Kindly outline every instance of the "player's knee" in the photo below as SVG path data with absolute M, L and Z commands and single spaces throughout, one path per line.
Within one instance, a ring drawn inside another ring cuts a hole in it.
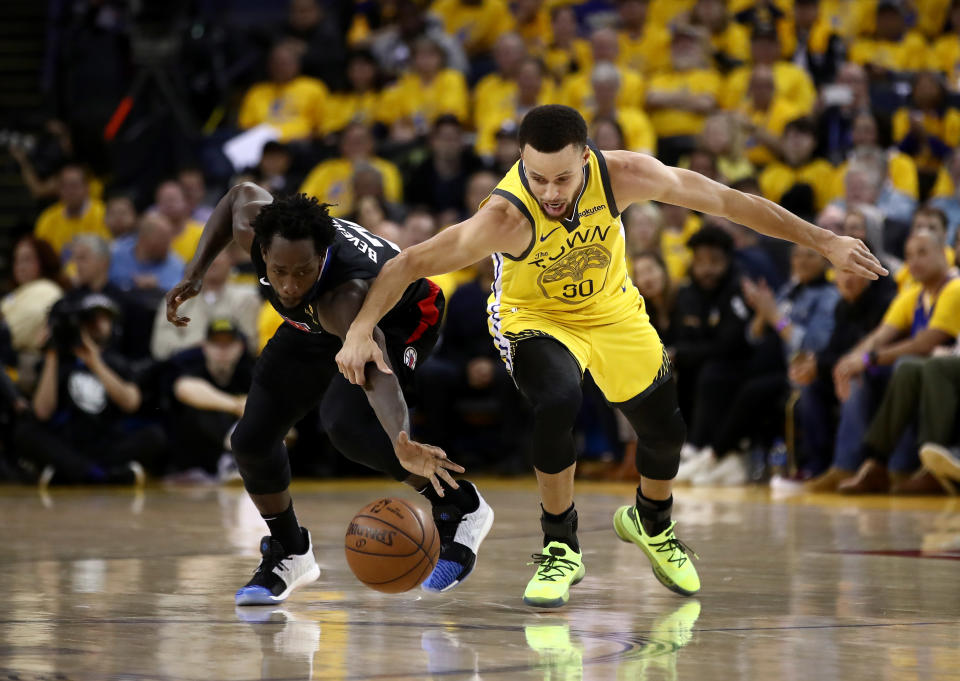
M 658 480 L 671 480 L 676 476 L 680 461 L 680 451 L 686 438 L 686 424 L 680 412 L 677 408 L 672 416 L 658 423 L 658 427 L 637 435 L 639 436 L 636 458 L 636 469 L 645 477 Z
M 573 427 L 581 406 L 582 394 L 579 384 L 575 385 L 559 385 L 540 391 L 535 395 L 526 395 L 531 404 L 534 417 L 535 427 L 548 427 L 552 429 L 565 430 Z

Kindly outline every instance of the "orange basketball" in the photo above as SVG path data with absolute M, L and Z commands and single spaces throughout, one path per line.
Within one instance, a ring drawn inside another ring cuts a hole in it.
M 438 532 L 431 517 L 420 509 L 401 499 L 382 498 L 366 506 L 357 513 L 348 526 L 345 538 L 345 550 L 347 562 L 355 576 L 369 588 L 388 593 L 397 593 L 407 591 L 421 584 L 433 570 L 439 557 L 440 543 Z

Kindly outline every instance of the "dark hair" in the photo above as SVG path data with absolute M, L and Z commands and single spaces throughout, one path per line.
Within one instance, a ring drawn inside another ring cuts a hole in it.
M 451 126 L 455 127 L 462 132 L 463 125 L 459 119 L 453 114 L 442 114 L 435 119 L 432 126 L 431 132 L 436 133 L 442 126 Z
M 561 105 L 551 104 L 534 107 L 525 115 L 520 125 L 518 136 L 518 143 L 521 149 L 528 144 L 538 152 L 551 153 L 559 151 L 571 144 L 580 149 L 586 146 L 587 138 L 587 125 L 582 116 L 573 108 Z
M 702 228 L 689 238 L 687 244 L 688 248 L 692 251 L 700 247 L 709 247 L 718 249 L 725 253 L 728 257 L 732 255 L 734 248 L 732 237 L 722 228 L 708 225 Z
M 785 131 L 791 131 L 810 135 L 816 138 L 817 134 L 816 125 L 813 119 L 808 116 L 801 116 L 788 122 L 785 127 Z
M 309 239 L 313 241 L 317 253 L 321 253 L 333 242 L 336 229 L 334 222 L 328 212 L 329 204 L 319 202 L 317 198 L 301 193 L 275 199 L 273 202 L 262 207 L 252 223 L 255 234 L 263 248 L 268 249 L 275 235 L 291 241 Z
M 917 217 L 924 216 L 929 216 L 938 220 L 943 228 L 945 233 L 948 229 L 950 222 L 948 217 L 944 211 L 937 207 L 927 204 L 928 205 L 923 205 L 916 210 L 911 218 L 911 224 Z
M 14 246 L 14 251 L 22 243 L 29 244 L 38 260 L 39 270 L 39 277 L 50 280 L 65 288 L 61 270 L 61 262 L 60 258 L 51 244 L 42 238 L 38 238 L 32 234 L 28 234 L 18 239 Z

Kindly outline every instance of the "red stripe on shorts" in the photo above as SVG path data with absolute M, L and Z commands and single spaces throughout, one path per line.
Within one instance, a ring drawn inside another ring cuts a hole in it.
M 419 301 L 418 306 L 421 312 L 421 318 L 417 327 L 405 342 L 405 344 L 411 344 L 418 340 L 427 330 L 439 321 L 440 312 L 436 305 L 436 299 L 441 290 L 435 283 L 428 279 L 426 279 L 429 289 L 429 295 Z

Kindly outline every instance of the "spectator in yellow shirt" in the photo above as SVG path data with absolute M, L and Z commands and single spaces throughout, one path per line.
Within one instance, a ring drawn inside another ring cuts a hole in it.
M 473 92 L 474 104 L 473 120 L 477 130 L 483 126 L 488 115 L 496 116 L 505 108 L 510 107 L 516 95 L 517 86 L 516 79 L 521 64 L 528 52 L 521 37 L 515 33 L 506 33 L 499 37 L 494 47 L 493 54 L 496 70 L 482 78 L 475 87 Z
M 749 30 L 743 25 L 733 21 L 727 9 L 725 0 L 697 0 L 690 14 L 690 24 L 704 28 L 708 34 L 714 66 L 725 73 L 737 65 L 750 61 L 750 39 Z
M 746 151 L 747 158 L 757 166 L 762 166 L 774 160 L 780 149 L 780 138 L 788 122 L 802 114 L 786 97 L 777 97 L 773 69 L 768 66 L 757 66 L 752 69 L 749 85 L 747 101 L 739 107 L 738 113 L 742 124 L 747 132 Z
M 773 70 L 776 96 L 789 98 L 800 114 L 806 114 L 812 111 L 816 102 L 817 96 L 812 79 L 803 69 L 794 64 L 780 59 L 781 49 L 776 27 L 771 24 L 755 26 L 750 43 L 753 66 L 770 66 Z M 726 80 L 722 107 L 729 110 L 737 110 L 746 97 L 752 66 L 741 66 L 732 71 Z
M 919 207 L 914 214 L 910 228 L 911 234 L 921 230 L 929 230 L 936 234 L 944 245 L 944 255 L 951 269 L 955 274 L 956 254 L 951 244 L 947 240 L 949 226 L 947 214 L 938 208 L 928 205 Z M 907 266 L 903 265 L 895 272 L 894 277 L 901 291 L 916 283 L 915 279 Z
M 809 73 L 817 87 L 833 82 L 846 49 L 843 40 L 829 18 L 821 9 L 821 0 L 797 0 L 794 4 L 793 16 L 786 20 L 787 30 L 779 34 L 785 37 L 783 41 L 783 55 L 791 62 L 800 66 Z
M 899 0 L 880 0 L 876 12 L 876 31 L 871 35 L 857 39 L 850 48 L 850 60 L 866 67 L 872 78 L 879 80 L 888 80 L 891 74 L 921 70 L 926 67 L 929 59 L 926 41 L 919 32 L 907 29 L 904 15 L 905 11 Z
M 159 184 L 155 192 L 155 202 L 157 212 L 169 219 L 173 227 L 173 239 L 171 243 L 171 250 L 178 255 L 184 263 L 190 262 L 195 254 L 196 248 L 203 231 L 203 224 L 191 218 L 189 206 L 182 186 L 172 179 Z
M 734 117 L 728 112 L 719 111 L 710 115 L 706 120 L 697 146 L 713 155 L 716 160 L 719 182 L 730 185 L 755 175 L 755 169 L 743 153 L 743 136 L 740 125 Z
M 932 49 L 932 66 L 937 69 L 947 77 L 947 88 L 954 92 L 960 92 L 960 0 L 953 0 L 949 13 L 949 18 L 947 26 L 950 29 L 936 40 Z
M 603 62 L 594 66 L 591 75 L 592 95 L 587 109 L 582 112 L 588 124 L 600 118 L 615 121 L 623 133 L 624 149 L 652 154 L 656 149 L 656 136 L 651 122 L 644 112 L 639 108 L 618 106 L 618 102 L 621 88 L 621 72 L 613 63 Z
M 518 126 L 524 115 L 533 107 L 550 103 L 554 100 L 554 90 L 551 80 L 546 77 L 546 68 L 538 58 L 528 57 L 521 62 L 510 96 L 500 102 L 499 107 L 486 109 L 481 115 L 478 110 L 478 131 L 475 148 L 478 155 L 488 158 L 494 154 L 496 147 L 496 134 L 505 124 L 512 123 Z
M 378 64 L 369 50 L 359 49 L 352 52 L 348 58 L 346 71 L 348 86 L 346 90 L 332 93 L 321 111 L 322 115 L 316 122 L 316 128 L 323 137 L 343 130 L 349 124 L 355 122 L 371 126 L 379 116 L 381 103 L 381 76 Z
M 617 65 L 619 61 L 619 39 L 617 34 L 612 28 L 600 28 L 593 32 L 590 39 L 592 58 L 591 66 L 606 62 Z M 590 71 L 574 73 L 566 78 L 560 97 L 563 103 L 578 110 L 582 110 L 588 107 L 592 89 L 590 78 Z M 621 77 L 621 87 L 618 97 L 618 105 L 624 107 L 641 107 L 644 100 L 644 79 L 638 72 L 616 65 Z
M 649 84 L 645 104 L 658 138 L 657 156 L 665 163 L 675 165 L 681 156 L 694 150 L 697 135 L 701 133 L 706 116 L 716 108 L 722 85 L 722 78 L 717 71 L 709 67 L 704 46 L 706 38 L 702 30 L 681 24 L 674 27 L 671 45 L 671 70 L 654 75 Z
M 37 238 L 46 241 L 61 256 L 65 255 L 63 251 L 77 234 L 91 233 L 110 241 L 111 236 L 104 223 L 104 206 L 101 200 L 90 198 L 86 172 L 81 166 L 71 164 L 63 167 L 58 174 L 57 181 L 58 201 L 43 211 L 36 222 L 34 233 Z
M 490 52 L 498 36 L 514 29 L 514 21 L 508 5 L 504 0 L 436 0 L 431 7 L 431 11 L 442 19 L 448 33 L 453 35 L 460 41 L 470 59 Z
M 578 36 L 578 26 L 575 12 L 571 6 L 560 6 L 552 10 L 552 41 L 544 51 L 543 58 L 548 71 L 555 83 L 559 85 L 566 77 L 575 72 L 583 72 L 592 61 L 590 45 L 588 41 Z
M 812 216 L 823 209 L 832 198 L 834 170 L 831 164 L 823 159 L 813 157 L 817 144 L 815 125 L 810 118 L 798 118 L 787 124 L 782 141 L 782 161 L 775 161 L 767 165 L 758 179 L 763 196 L 776 203 L 780 203 L 784 196 L 797 185 L 802 184 L 808 185 L 815 203 L 795 212 L 800 215 Z
M 515 0 L 512 4 L 516 32 L 521 36 L 527 48 L 531 53 L 540 55 L 551 41 L 551 20 L 549 12 L 544 6 L 543 0 Z
M 836 169 L 832 193 L 834 197 L 842 196 L 845 192 L 844 185 L 846 174 L 850 160 L 854 159 L 863 150 L 879 150 L 879 139 L 877 122 L 874 116 L 867 109 L 858 113 L 854 119 L 851 135 L 853 146 L 842 164 Z M 895 189 L 915 200 L 919 198 L 917 166 L 911 157 L 895 149 L 886 151 L 887 161 L 887 179 Z
M 401 77 L 398 82 L 383 93 L 380 120 L 391 127 L 390 137 L 396 141 L 409 141 L 414 137 L 426 134 L 437 117 L 444 114 L 454 115 L 461 121 L 468 121 L 468 94 L 466 81 L 462 73 L 445 67 L 445 54 L 437 42 L 424 36 L 417 39 L 413 47 L 413 69 Z
M 621 29 L 619 33 L 619 65 L 636 71 L 648 78 L 657 72 L 670 69 L 670 34 L 665 24 L 656 23 L 648 18 L 649 0 L 619 0 L 618 9 Z
M 892 122 L 894 140 L 902 151 L 914 159 L 921 179 L 928 187 L 932 185 L 943 160 L 960 144 L 960 111 L 948 105 L 946 91 L 939 77 L 933 72 L 920 72 L 914 76 L 910 106 L 901 108 L 895 113 Z
M 399 171 L 395 165 L 374 155 L 375 144 L 372 132 L 368 127 L 358 123 L 348 125 L 342 133 L 340 147 L 340 157 L 321 162 L 309 174 L 301 186 L 300 191 L 317 198 L 322 202 L 331 204 L 330 214 L 341 218 L 355 211 L 352 187 L 352 180 L 356 165 L 365 162 L 377 169 L 382 177 L 385 198 L 394 203 L 402 198 L 402 185 Z
M 288 43 L 278 43 L 271 51 L 268 63 L 269 81 L 256 84 L 248 90 L 241 105 L 238 121 L 240 128 L 247 129 L 265 123 L 277 129 L 283 141 L 308 139 L 313 133 L 315 122 L 323 117 L 323 105 L 328 96 L 327 87 L 317 79 L 300 75 L 300 58 L 298 50 Z

